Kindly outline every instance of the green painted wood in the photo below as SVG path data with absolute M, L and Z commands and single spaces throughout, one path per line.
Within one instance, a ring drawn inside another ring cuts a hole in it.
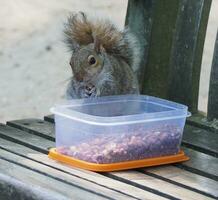
M 217 36 L 214 51 L 214 53 L 212 65 L 210 77 L 209 98 L 208 96 L 208 114 L 207 116 L 210 121 L 214 120 L 215 121 L 218 123 L 218 33 L 217 31 Z
M 210 8 L 211 0 L 181 0 L 180 3 L 177 20 L 176 29 L 174 37 L 170 63 L 169 67 L 170 67 L 169 79 L 170 81 L 168 90 L 169 94 L 169 99 L 178 102 L 185 104 L 189 106 L 189 110 L 193 112 L 193 113 L 197 112 L 198 102 L 199 84 L 201 64 L 203 48 L 206 30 Z
M 142 93 L 169 99 L 183 103 L 189 106 L 190 109 L 193 113 L 197 111 L 200 70 L 204 41 L 211 2 L 211 0 L 169 0 L 149 1 L 129 0 L 126 20 L 126 24 L 136 33 L 140 39 L 142 47 L 142 60 L 141 67 L 139 71 L 140 75 L 139 79 Z M 147 31 L 145 30 L 147 26 Z
M 207 118 L 207 117 L 200 113 L 198 113 L 191 116 L 192 117 L 187 118 L 187 124 L 203 129 L 213 132 L 217 134 L 218 132 L 218 121 L 216 120 L 209 121 Z
M 128 25 L 133 32 L 135 32 L 140 40 L 142 51 L 142 59 L 139 72 L 139 81 L 142 94 L 143 93 L 155 96 L 163 97 L 167 98 L 167 91 L 169 68 L 169 62 L 172 45 L 172 40 L 174 32 L 179 4 L 179 0 L 163 0 L 159 1 L 149 0 L 129 0 L 127 13 L 126 20 L 126 25 Z
M 196 150 L 213 156 L 218 158 L 218 134 L 211 132 L 197 127 L 189 126 L 191 125 L 186 125 L 185 128 L 182 141 L 182 145 Z
M 15 128 L 18 128 L 24 131 L 26 131 L 32 134 L 39 135 L 37 136 L 42 136 L 52 141 L 55 141 L 54 136 L 54 126 L 50 123 L 43 120 L 37 119 L 39 120 L 33 119 L 26 119 L 22 120 L 16 120 L 7 122 L 7 125 L 11 126 Z M 45 122 L 46 126 L 43 125 Z
M 150 39 L 152 23 L 153 19 L 154 5 L 154 1 L 152 0 L 128 0 L 128 5 L 126 19 L 125 25 L 129 27 L 132 32 L 136 35 L 140 42 L 141 54 L 141 59 L 140 68 L 137 72 L 137 76 L 140 84 L 140 90 L 142 90 L 142 84 L 144 77 L 145 70 L 145 66 L 147 62 L 147 60 L 150 44 Z
M 161 1 L 155 1 L 152 28 L 150 40 L 150 45 L 149 50 L 144 76 L 142 83 L 143 84 L 142 89 L 142 93 L 163 98 L 168 98 L 168 92 L 166 88 L 168 88 L 169 80 L 168 78 L 169 74 L 169 66 L 172 43 L 175 27 L 177 16 L 178 9 L 179 5 L 179 1 L 171 0 L 163 0 Z
M 6 139 L 11 141 L 16 142 L 23 145 L 31 148 L 38 151 L 43 153 L 47 153 L 48 152 L 47 149 L 48 148 L 53 147 L 54 147 L 54 142 L 51 141 L 43 138 L 20 130 L 9 126 L 5 126 L 4 124 L 0 124 L 0 138 Z M 46 145 L 47 148 L 46 148 L 45 148 Z M 29 142 L 24 142 L 27 141 Z
M 212 178 L 214 180 L 218 180 L 218 170 L 217 172 L 218 164 L 218 160 L 216 157 L 209 155 L 204 154 L 194 150 L 188 149 L 190 148 L 183 147 L 184 150 L 189 153 L 189 152 L 193 153 L 189 155 L 191 155 L 192 160 L 191 164 L 190 162 L 183 162 L 185 163 L 179 165 L 183 166 L 184 165 L 186 170 L 191 170 L 196 173 L 202 175 L 206 177 Z M 23 132 L 23 136 L 21 140 L 19 140 L 24 146 L 27 146 L 31 148 L 36 148 L 37 145 L 29 141 L 25 137 L 26 132 Z M 214 165 L 210 167 L 203 165 L 201 165 L 201 157 L 203 161 L 206 156 L 207 163 L 208 161 L 209 163 L 211 158 L 211 162 L 215 163 Z M 44 151 L 45 149 L 47 152 L 48 146 L 45 145 L 44 144 L 44 142 L 43 137 L 40 141 L 39 145 L 44 145 L 44 147 Z M 8 131 L 8 127 L 5 132 L 5 135 L 9 135 L 7 136 L 10 137 L 14 138 L 13 135 L 10 135 L 10 131 Z M 211 151 L 212 146 L 208 146 L 211 147 L 203 150 L 206 151 L 208 152 Z M 46 126 L 46 123 L 44 123 L 44 126 Z M 16 140 L 18 140 L 19 139 L 17 137 Z M 199 137 L 199 134 L 196 135 Z M 0 129 L 0 133 L 1 133 L 1 129 Z M 54 142 L 53 145 L 54 147 Z M 1 138 L 1 134 L 0 135 Z

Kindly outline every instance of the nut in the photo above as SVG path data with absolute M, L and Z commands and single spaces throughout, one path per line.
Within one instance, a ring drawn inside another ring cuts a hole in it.
M 129 133 L 115 134 L 103 134 L 99 137 L 94 139 L 87 139 L 87 141 L 73 146 L 67 147 L 61 147 L 57 148 L 59 153 L 74 157 L 78 159 L 83 160 L 89 162 L 101 164 L 106 163 L 110 163 L 126 161 L 135 160 L 167 155 L 176 154 L 179 150 L 182 133 L 182 129 L 174 125 L 164 124 L 166 125 L 160 125 L 149 129 L 141 126 L 137 130 L 137 127 L 133 129 Z

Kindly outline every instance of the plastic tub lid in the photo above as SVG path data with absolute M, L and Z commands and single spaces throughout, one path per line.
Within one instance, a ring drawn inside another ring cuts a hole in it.
M 72 100 L 65 102 L 61 105 L 57 105 L 49 110 L 56 115 L 86 123 L 88 124 L 109 126 L 112 125 L 120 125 L 136 123 L 150 122 L 154 121 L 165 120 L 190 117 L 191 113 L 187 111 L 188 107 L 184 105 L 170 101 L 158 98 L 145 95 L 118 95 L 114 96 L 110 96 L 93 98 L 81 99 Z M 120 116 L 110 116 L 110 117 L 91 115 L 86 113 L 80 112 L 73 108 L 85 106 L 94 105 L 98 105 L 110 103 L 121 103 L 121 102 L 125 103 L 126 102 L 145 103 L 149 103 L 155 106 L 163 107 L 169 109 L 166 111 L 154 112 L 148 112 L 150 113 L 145 112 L 137 114 L 126 115 Z

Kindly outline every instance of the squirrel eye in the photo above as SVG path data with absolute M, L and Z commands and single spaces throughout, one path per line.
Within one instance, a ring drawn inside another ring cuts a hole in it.
M 88 62 L 89 64 L 94 66 L 94 64 L 95 66 L 97 62 L 96 61 L 95 57 L 92 55 L 91 54 L 88 58 Z

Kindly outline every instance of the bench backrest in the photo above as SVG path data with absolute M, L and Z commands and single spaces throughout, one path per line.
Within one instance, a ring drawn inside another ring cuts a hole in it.
M 209 92 L 208 103 L 208 118 L 209 120 L 218 119 L 218 31 L 217 33 L 215 46 L 213 59 L 211 71 L 210 80 Z
M 132 31 L 136 33 L 140 40 L 142 51 L 142 59 L 138 76 L 140 84 L 141 92 L 151 95 L 172 100 L 188 105 L 191 113 L 197 113 L 198 109 L 199 82 L 200 78 L 201 64 L 206 31 L 211 4 L 211 0 L 129 0 L 126 19 L 126 23 Z M 208 119 L 218 118 L 218 45 L 217 43 L 214 55 L 214 59 L 211 74 L 208 110 Z

